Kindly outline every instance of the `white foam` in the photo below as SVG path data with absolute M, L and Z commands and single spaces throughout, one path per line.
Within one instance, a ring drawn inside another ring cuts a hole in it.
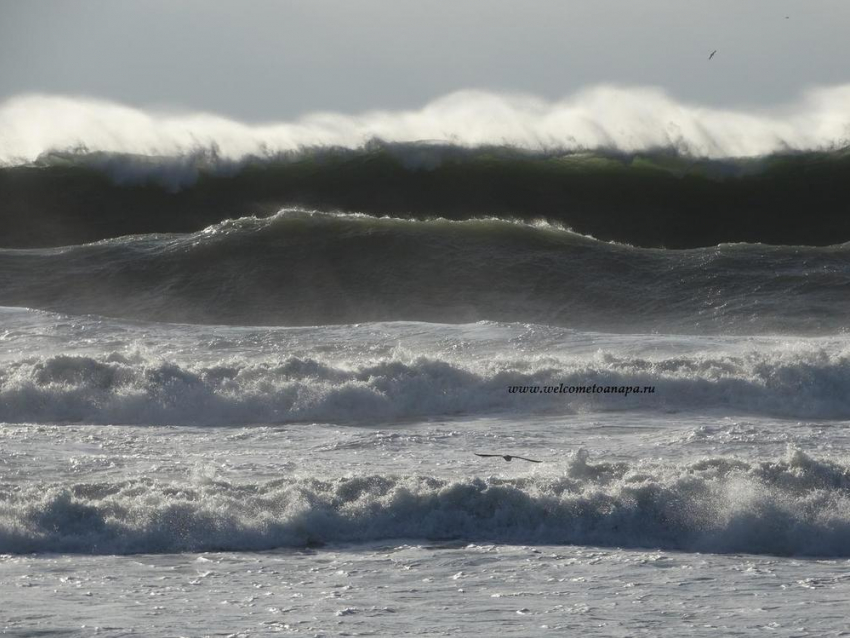
M 772 109 L 716 109 L 678 101 L 655 87 L 594 86 L 555 102 L 528 95 L 462 91 L 435 100 L 416 111 L 373 111 L 355 115 L 317 112 L 295 121 L 250 125 L 207 113 L 174 113 L 142 110 L 91 98 L 30 94 L 11 98 L 0 105 L 0 164 L 30 163 L 47 151 L 76 149 L 155 156 L 191 156 L 199 153 L 234 162 L 252 155 L 262 157 L 308 147 L 358 147 L 375 138 L 390 142 L 437 140 L 461 146 L 510 145 L 523 148 L 572 150 L 606 148 L 630 152 L 663 147 L 702 157 L 749 157 L 790 150 L 807 150 L 846 146 L 850 137 L 850 84 L 810 89 L 795 102 Z
M 477 361 L 408 353 L 403 350 L 371 361 L 345 362 L 293 356 L 275 361 L 247 361 L 238 357 L 217 365 L 180 363 L 142 354 L 89 356 L 45 356 L 13 361 L 0 370 L 0 422 L 61 422 L 211 425 L 316 421 L 333 423 L 386 421 L 404 418 L 465 414 L 508 413 L 512 414 L 589 412 L 612 410 L 715 410 L 810 418 L 847 418 L 850 414 L 850 354 L 813 343 L 793 347 L 735 353 L 703 353 L 651 358 L 613 354 L 605 351 L 579 356 L 540 356 Z M 509 392 L 511 386 L 655 387 L 652 393 Z
M 264 483 L 233 484 L 218 480 L 183 484 L 133 479 L 112 483 L 63 485 L 35 484 L 0 494 L 0 553 L 48 552 L 119 553 L 224 550 L 254 550 L 332 542 L 356 542 L 404 538 L 420 538 L 519 543 L 573 543 L 725 552 L 850 556 L 850 469 L 844 464 L 811 459 L 799 451 L 791 450 L 785 459 L 757 463 L 715 457 L 684 465 L 591 463 L 585 454 L 573 455 L 559 474 L 512 479 L 483 478 L 447 479 L 425 476 L 360 476 L 325 480 L 318 478 L 287 478 Z

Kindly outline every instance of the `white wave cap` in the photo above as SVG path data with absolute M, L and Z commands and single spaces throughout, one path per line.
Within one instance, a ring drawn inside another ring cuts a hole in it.
M 402 538 L 457 539 L 506 543 L 584 544 L 700 551 L 835 557 L 849 556 L 850 511 L 848 497 L 848 468 L 845 462 L 811 458 L 791 448 L 785 458 L 753 463 L 715 456 L 684 465 L 638 463 L 590 463 L 586 452 L 580 449 L 558 468 L 561 476 L 531 476 L 515 479 L 473 477 L 451 480 L 430 476 L 357 475 L 327 480 L 312 476 L 286 477 L 263 483 L 234 483 L 196 478 L 192 483 L 134 479 L 111 483 L 66 485 L 42 483 L 0 493 L 0 553 L 66 552 L 127 554 L 214 551 L 253 551 L 329 543 L 363 542 Z
M 128 358 L 118 353 L 103 357 L 57 355 L 10 362 L 0 372 L 0 423 L 38 423 L 147 424 L 208 426 L 254 423 L 371 423 L 419 417 L 465 414 L 559 414 L 631 410 L 719 410 L 800 418 L 847 418 L 850 413 L 850 352 L 802 346 L 777 352 L 686 356 L 655 359 L 620 357 L 599 351 L 590 357 L 562 359 L 550 357 L 476 363 L 402 353 L 366 363 L 327 362 L 311 358 L 290 357 L 284 360 L 253 362 L 236 359 L 211 366 L 189 365 L 134 354 Z M 574 387 L 597 385 L 601 391 L 543 392 L 539 387 Z M 608 390 L 629 387 L 629 394 Z
M 269 155 L 311 147 L 337 146 L 356 149 L 373 138 L 395 143 L 426 140 L 447 142 L 461 146 L 508 145 L 535 150 L 576 150 L 606 148 L 629 152 L 669 147 L 694 156 L 713 158 L 758 156 L 782 151 L 834 149 L 850 144 L 850 84 L 808 90 L 794 103 L 771 109 L 719 109 L 679 102 L 658 88 L 599 85 L 554 102 L 532 96 L 467 90 L 436 99 L 417 111 L 371 111 L 354 116 L 328 112 L 311 114 L 291 122 L 250 125 L 211 114 L 146 111 L 97 99 L 31 94 L 11 98 L 0 105 L 0 164 L 12 165 L 32 162 L 47 151 L 79 150 L 171 156 L 214 150 L 217 157 L 232 160 Z

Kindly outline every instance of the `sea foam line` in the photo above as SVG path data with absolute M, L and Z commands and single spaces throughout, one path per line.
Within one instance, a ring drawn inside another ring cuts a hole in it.
M 562 467 L 559 475 L 507 479 L 474 477 L 449 479 L 426 476 L 358 476 L 334 479 L 302 477 L 243 484 L 206 480 L 184 483 L 137 479 L 91 484 L 37 484 L 0 492 L 0 553 L 63 552 L 122 554 L 148 552 L 249 551 L 330 543 L 366 542 L 387 539 L 418 538 L 519 543 L 586 544 L 626 547 L 646 547 L 706 552 L 732 552 L 819 556 L 850 556 L 850 471 L 845 464 L 814 459 L 792 449 L 785 458 L 755 463 L 715 457 L 683 465 L 662 465 L 590 462 L 586 451 L 578 450 Z
M 299 422 L 364 423 L 434 416 L 486 414 L 565 414 L 614 410 L 715 410 L 798 418 L 847 418 L 850 414 L 850 360 L 847 353 L 816 349 L 786 352 L 702 353 L 653 359 L 601 353 L 578 357 L 532 357 L 526 360 L 464 361 L 432 356 L 402 354 L 354 364 L 292 356 L 276 361 L 246 362 L 237 359 L 215 365 L 198 365 L 115 353 L 101 357 L 56 355 L 10 362 L 0 370 L 0 423 L 56 423 L 218 425 Z M 654 387 L 651 393 L 530 394 L 510 392 L 514 386 L 560 386 L 596 385 L 600 387 Z

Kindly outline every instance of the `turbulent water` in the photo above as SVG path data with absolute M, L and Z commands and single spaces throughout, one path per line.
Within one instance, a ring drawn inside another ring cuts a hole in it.
M 464 93 L 415 113 L 321 118 L 284 125 L 249 127 L 207 116 L 163 117 L 98 103 L 31 97 L 0 106 L 0 393 L 0 591 L 2 628 L 13 635 L 185 635 L 475 634 L 712 635 L 769 631 L 782 636 L 843 635 L 850 554 L 850 235 L 843 89 L 821 90 L 785 114 L 720 113 L 679 105 L 658 93 L 609 89 L 553 104 Z M 49 114 L 76 126 L 33 132 L 32 122 Z M 525 456 L 541 463 L 477 456 L 474 452 Z M 463 112 L 492 113 L 477 130 Z M 831 113 L 830 126 L 802 126 Z M 617 108 L 587 110 L 616 98 Z

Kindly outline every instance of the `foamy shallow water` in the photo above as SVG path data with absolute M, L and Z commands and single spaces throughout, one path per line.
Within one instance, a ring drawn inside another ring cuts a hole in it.
M 95 519 L 86 508 L 103 508 L 107 496 L 94 493 L 96 486 L 127 490 L 127 504 L 171 514 L 170 539 L 132 529 L 143 553 L 123 555 L 105 546 L 78 544 L 75 553 L 6 553 L 0 559 L 0 598 L 16 602 L 0 611 L 1 624 L 10 635 L 120 636 L 268 635 L 277 632 L 314 636 L 347 635 L 529 635 L 580 631 L 595 636 L 698 636 L 764 633 L 775 635 L 846 636 L 845 602 L 850 589 L 850 561 L 845 557 L 810 557 L 767 554 L 680 551 L 663 545 L 678 541 L 675 534 L 637 539 L 644 547 L 621 547 L 630 537 L 619 536 L 585 508 L 586 526 L 597 525 L 598 545 L 500 541 L 506 533 L 535 534 L 522 517 L 540 515 L 533 508 L 481 513 L 477 528 L 456 528 L 481 536 L 476 542 L 463 538 L 425 538 L 386 538 L 317 544 L 334 520 L 309 521 L 303 508 L 288 523 L 312 527 L 315 542 L 253 552 L 250 544 L 272 539 L 261 529 L 230 530 L 244 538 L 218 536 L 240 551 L 170 552 L 169 546 L 215 533 L 179 507 L 206 498 L 221 522 L 230 501 L 214 501 L 233 488 L 318 479 L 350 482 L 370 476 L 409 482 L 411 475 L 462 485 L 539 482 L 538 489 L 559 480 L 584 481 L 585 492 L 601 480 L 598 472 L 622 464 L 654 476 L 642 484 L 664 498 L 663 485 L 686 497 L 680 473 L 694 472 L 701 462 L 749 459 L 739 478 L 756 472 L 758 454 L 772 468 L 786 463 L 783 481 L 827 468 L 830 456 L 841 468 L 840 439 L 827 436 L 844 430 L 844 423 L 790 423 L 768 419 L 615 413 L 530 420 L 460 419 L 369 428 L 309 424 L 229 428 L 38 425 L 3 427 L 3 491 L 9 496 L 36 485 L 44 492 L 58 485 L 77 488 L 72 500 L 85 507 L 68 513 L 57 498 L 42 500 L 52 518 L 39 529 L 59 550 L 70 534 L 91 534 Z M 352 500 L 348 531 L 380 536 L 382 530 L 351 524 L 358 516 L 375 516 L 374 524 L 389 524 L 376 510 L 393 508 L 385 493 L 366 504 Z M 789 521 L 746 492 L 743 481 L 736 487 L 741 515 L 772 516 L 776 534 L 788 534 Z M 546 462 L 536 465 L 480 459 L 471 450 L 517 450 Z M 435 508 L 469 513 L 482 488 L 456 507 L 450 499 Z M 423 530 L 436 509 L 398 509 L 397 515 L 418 516 Z M 778 491 L 782 499 L 804 498 L 807 487 Z M 658 521 L 646 521 L 633 529 L 659 534 Z M 9 509 L 4 510 L 2 542 L 9 543 Z M 113 500 L 100 521 L 120 516 Z M 833 512 L 833 523 L 846 524 L 847 510 Z M 50 525 L 61 527 L 65 536 L 50 533 Z M 765 477 L 750 486 L 768 489 Z M 755 543 L 743 533 L 741 543 Z M 608 496 L 625 487 L 610 487 Z M 139 524 L 152 525 L 156 515 Z
M 516 324 L 439 325 L 407 323 L 300 329 L 196 327 L 121 322 L 6 309 L 2 335 L 0 457 L 0 601 L 0 626 L 10 635 L 124 636 L 271 635 L 520 635 L 585 633 L 599 636 L 846 635 L 845 605 L 850 579 L 850 466 L 843 385 L 847 377 L 844 338 L 812 339 L 607 335 Z M 507 396 L 507 383 L 545 383 L 567 375 L 597 382 L 629 376 L 658 385 L 654 397 L 578 400 L 574 397 Z M 130 414 L 133 406 L 146 406 L 166 423 L 107 424 L 110 416 Z M 233 424 L 220 415 L 267 415 L 274 404 L 279 421 Z M 543 461 L 539 464 L 475 457 L 474 452 L 519 454 Z M 308 407 L 322 419 L 303 419 Z
M 0 612 L 5 631 L 12 635 L 126 636 L 260 636 L 278 633 L 313 636 L 352 635 L 561 635 L 574 632 L 596 636 L 715 636 L 719 635 L 846 636 L 846 600 L 850 590 L 847 560 L 801 560 L 742 555 L 709 555 L 585 547 L 480 545 L 400 541 L 393 543 L 258 553 L 227 553 L 90 557 L 64 556 L 4 557 L 1 562 L 3 599 L 27 602 Z

